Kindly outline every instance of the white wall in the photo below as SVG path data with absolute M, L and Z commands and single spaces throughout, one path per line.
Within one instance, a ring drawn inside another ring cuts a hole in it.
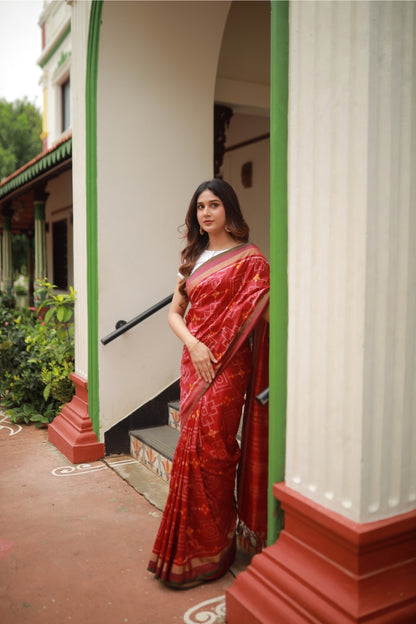
M 45 221 L 49 229 L 46 233 L 47 263 L 48 278 L 53 284 L 55 281 L 53 270 L 53 222 L 67 219 L 67 226 L 68 246 L 67 250 L 68 256 L 68 285 L 73 286 L 74 275 L 73 270 L 73 229 L 72 225 L 73 221 L 72 214 L 72 170 L 68 170 L 50 181 L 47 186 L 46 191 L 49 195 L 45 208 Z
M 176 228 L 183 222 L 191 195 L 201 181 L 213 176 L 213 112 L 216 71 L 223 29 L 229 6 L 228 2 L 109 2 L 104 4 L 101 27 L 98 88 L 98 229 L 99 261 L 99 338 L 113 330 L 115 322 L 120 319 L 129 320 L 173 291 L 179 260 L 179 250 L 184 245 Z M 167 327 L 166 310 L 99 350 L 101 434 L 179 377 L 180 343 Z
M 232 3 L 226 22 L 218 65 L 215 94 L 216 102 L 230 107 L 234 112 L 226 132 L 226 148 L 233 147 L 240 143 L 254 139 L 269 132 L 270 128 L 270 17 L 271 6 L 269 0 L 242 1 Z M 245 146 L 225 153 L 221 174 L 234 188 L 238 196 L 243 213 L 250 227 L 250 240 L 258 246 L 266 256 L 269 256 L 270 186 L 270 141 L 266 139 L 260 142 Z M 249 189 L 243 186 L 241 176 L 241 166 L 247 162 L 252 162 L 253 172 L 253 184 Z
M 243 214 L 250 228 L 250 241 L 256 244 L 265 255 L 269 258 L 270 248 L 270 140 L 268 138 L 232 150 L 225 153 L 221 171 L 224 177 L 233 187 L 237 194 Z M 263 136 L 269 132 L 269 118 L 265 116 L 261 117 L 239 114 L 238 113 L 232 117 L 227 133 L 226 148 L 233 147 L 243 142 Z M 252 162 L 252 186 L 246 188 L 242 181 L 242 166 L 248 162 Z
M 286 484 L 311 499 L 358 522 L 369 522 L 411 510 L 416 502 L 416 424 L 416 378 L 415 221 L 416 119 L 414 113 L 416 78 L 414 71 L 416 4 L 407 2 L 293 3 L 290 8 L 289 182 L 289 322 Z
M 270 104 L 270 21 L 271 3 L 267 0 L 247 0 L 243 2 L 238 0 L 232 3 L 226 24 L 218 66 L 218 73 L 216 85 L 216 102 L 231 105 L 235 113 L 240 112 L 260 115 L 269 110 Z

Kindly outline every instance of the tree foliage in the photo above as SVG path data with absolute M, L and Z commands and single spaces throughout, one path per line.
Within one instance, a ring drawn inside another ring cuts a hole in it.
M 4 99 L 0 99 L 0 180 L 8 176 L 39 154 L 42 150 L 42 142 L 40 138 L 42 127 L 42 119 L 40 111 L 26 97 L 21 100 L 16 100 L 13 102 L 8 102 Z

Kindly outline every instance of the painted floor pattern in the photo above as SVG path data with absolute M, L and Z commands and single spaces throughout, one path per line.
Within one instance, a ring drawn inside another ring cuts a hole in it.
M 117 474 L 117 470 L 127 470 L 133 459 L 123 456 L 86 464 L 73 465 L 47 440 L 47 430 L 14 424 L 0 412 L 0 487 L 1 505 L 0 528 L 0 624 L 62 624 L 69 621 L 78 624 L 161 624 L 174 622 L 188 624 L 217 624 L 225 622 L 225 591 L 235 579 L 231 571 L 220 580 L 185 591 L 174 591 L 157 582 L 146 568 L 148 559 L 161 517 L 161 512 Z

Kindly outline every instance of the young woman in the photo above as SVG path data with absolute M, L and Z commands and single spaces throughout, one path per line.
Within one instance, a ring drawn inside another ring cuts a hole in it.
M 174 455 L 168 499 L 149 564 L 149 570 L 170 586 L 186 588 L 225 575 L 235 556 L 237 510 L 234 498 L 236 470 L 240 457 L 240 448 L 236 440 L 241 414 L 253 368 L 260 371 L 246 401 L 246 407 L 254 413 L 246 416 L 245 428 L 253 419 L 256 429 L 248 434 L 257 457 L 251 460 L 249 472 L 243 473 L 242 488 L 253 497 L 245 506 L 246 516 L 238 510 L 241 523 L 248 530 L 254 530 L 261 542 L 265 537 L 265 506 L 264 487 L 267 482 L 267 450 L 259 450 L 259 443 L 267 444 L 267 414 L 252 399 L 253 395 L 268 386 L 267 373 L 268 348 L 267 331 L 269 286 L 269 265 L 259 249 L 248 242 L 249 229 L 242 215 L 237 197 L 231 186 L 221 179 L 214 179 L 201 184 L 194 193 L 185 219 L 187 244 L 182 253 L 182 263 L 168 317 L 170 327 L 184 344 L 181 368 L 180 392 L 181 435 Z M 249 340 L 250 334 L 261 325 L 262 331 L 253 342 Z M 258 479 L 256 484 L 249 483 L 251 472 Z M 259 494 L 263 501 L 258 505 Z

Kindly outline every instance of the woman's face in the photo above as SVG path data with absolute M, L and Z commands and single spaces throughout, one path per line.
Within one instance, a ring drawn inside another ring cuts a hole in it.
M 207 189 L 197 197 L 196 211 L 197 219 L 200 227 L 209 234 L 217 234 L 224 231 L 226 223 L 226 215 L 225 208 L 220 198 L 217 197 L 213 192 Z

